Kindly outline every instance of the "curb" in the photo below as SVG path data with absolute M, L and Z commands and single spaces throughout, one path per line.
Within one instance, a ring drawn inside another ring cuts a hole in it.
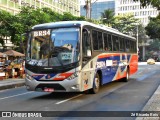
M 14 83 L 11 84 L 0 86 L 0 90 L 10 89 L 13 88 L 20 87 L 25 85 L 25 82 L 19 82 L 21 83 L 16 83 L 12 84 Z
M 143 108 L 142 111 L 142 112 L 145 111 L 150 112 L 149 115 L 151 113 L 151 115 L 154 115 L 152 113 L 156 113 L 154 114 L 157 116 L 152 117 L 154 116 L 144 117 L 137 117 L 136 120 L 160 120 L 160 86 L 159 86 L 151 97 Z

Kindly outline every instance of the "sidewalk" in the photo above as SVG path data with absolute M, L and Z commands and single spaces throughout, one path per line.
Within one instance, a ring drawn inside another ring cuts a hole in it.
M 141 111 L 143 112 L 144 110 L 144 112 L 146 111 L 149 113 L 147 114 L 142 114 L 144 115 L 148 115 L 148 117 L 137 117 L 136 120 L 160 120 L 160 85 L 146 104 Z M 158 117 L 151 117 L 153 116 L 157 116 L 158 114 Z
M 21 78 L 8 78 L 10 79 L 6 79 L 0 80 L 0 90 L 8 89 L 18 87 L 26 85 L 25 84 L 25 80 Z

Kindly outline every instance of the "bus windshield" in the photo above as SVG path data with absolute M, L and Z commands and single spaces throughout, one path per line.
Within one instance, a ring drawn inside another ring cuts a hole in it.
M 71 64 L 77 62 L 78 62 L 79 48 L 79 28 L 57 28 L 55 29 L 51 29 L 36 31 L 32 31 L 31 36 L 32 36 L 28 45 L 29 46 L 27 51 L 31 51 L 29 52 L 27 52 L 27 63 L 31 65 L 42 66 L 61 66 Z

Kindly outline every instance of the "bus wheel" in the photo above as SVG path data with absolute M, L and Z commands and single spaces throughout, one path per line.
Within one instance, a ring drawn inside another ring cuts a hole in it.
M 98 73 L 96 73 L 96 76 L 93 83 L 93 87 L 94 88 L 90 89 L 90 93 L 94 94 L 98 93 L 100 86 L 100 77 Z
M 126 73 L 126 77 L 124 78 L 123 79 L 124 82 L 128 82 L 129 78 L 129 69 L 127 69 Z

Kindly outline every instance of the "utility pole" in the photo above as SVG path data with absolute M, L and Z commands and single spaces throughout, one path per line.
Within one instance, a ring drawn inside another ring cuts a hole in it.
M 139 34 L 138 23 L 136 26 L 137 28 L 137 32 L 136 30 L 137 34 L 137 54 L 139 50 L 138 44 L 139 45 L 138 41 L 139 42 L 138 36 L 139 38 L 138 32 Z

